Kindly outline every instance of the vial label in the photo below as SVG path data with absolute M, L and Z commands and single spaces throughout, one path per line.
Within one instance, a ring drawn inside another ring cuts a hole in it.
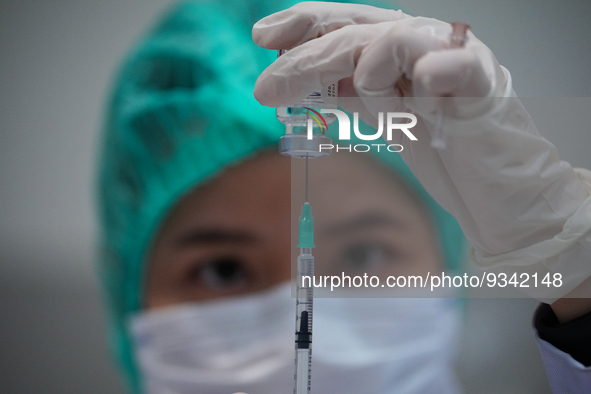
M 325 87 L 324 86 L 321 90 L 321 100 L 328 104 L 337 105 L 338 93 L 338 85 L 337 83 L 333 83 Z
M 320 92 L 320 97 L 323 102 L 330 105 L 338 106 L 337 100 L 338 98 L 338 83 L 332 83 L 325 87 L 321 87 Z M 277 51 L 277 58 L 287 53 L 288 50 L 281 49 Z M 313 97 L 318 95 L 318 92 L 312 92 L 308 97 Z

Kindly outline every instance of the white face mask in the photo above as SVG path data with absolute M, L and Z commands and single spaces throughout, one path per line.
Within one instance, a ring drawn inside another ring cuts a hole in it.
M 152 394 L 176 393 L 181 394 L 231 394 L 239 391 L 254 394 L 292 394 L 294 384 L 295 301 L 291 296 L 291 287 L 287 284 L 261 294 L 200 304 L 189 304 L 140 313 L 131 318 L 131 329 L 145 392 Z M 459 393 L 453 372 L 453 356 L 459 318 L 453 299 L 439 298 L 346 298 L 338 299 L 316 298 L 314 304 L 312 371 L 312 392 L 321 394 Z

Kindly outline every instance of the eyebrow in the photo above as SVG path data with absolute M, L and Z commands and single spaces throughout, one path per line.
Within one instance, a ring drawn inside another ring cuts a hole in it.
M 196 228 L 188 231 L 179 236 L 177 241 L 178 245 L 183 246 L 205 244 L 209 245 L 214 244 L 222 244 L 226 243 L 243 244 L 255 243 L 261 239 L 249 231 L 213 227 L 210 228 Z
M 408 222 L 399 217 L 389 215 L 384 213 L 376 212 L 366 212 L 348 219 L 334 223 L 322 230 L 325 236 L 340 236 L 348 233 L 357 232 L 377 227 L 389 227 L 403 229 L 408 227 Z

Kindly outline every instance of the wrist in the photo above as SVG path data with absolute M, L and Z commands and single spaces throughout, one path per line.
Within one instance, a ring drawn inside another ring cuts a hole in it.
M 551 307 L 560 324 L 571 321 L 587 313 L 591 312 L 591 298 L 589 298 L 591 294 L 591 276 L 580 285 L 567 295 L 551 304 Z M 575 298 L 577 297 L 587 297 L 585 298 Z

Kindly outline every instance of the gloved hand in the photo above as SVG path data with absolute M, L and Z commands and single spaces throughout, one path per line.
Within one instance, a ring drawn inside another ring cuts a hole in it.
M 378 111 L 374 105 L 383 105 L 389 111 L 404 109 L 400 84 L 395 83 L 404 75 L 412 79 L 415 92 L 422 97 L 435 98 L 446 95 L 457 97 L 497 97 L 502 95 L 505 87 L 506 77 L 490 50 L 470 33 L 466 49 L 441 50 L 449 47 L 450 25 L 434 19 L 410 16 L 398 11 L 381 9 L 365 5 L 304 2 L 260 20 L 253 26 L 253 39 L 260 46 L 271 49 L 296 49 L 283 56 L 261 74 L 255 88 L 255 97 L 264 105 L 287 105 L 303 98 L 316 88 L 340 81 L 339 91 L 346 96 L 352 93 L 363 98 L 380 97 L 373 106 L 369 103 L 368 108 L 375 115 Z M 422 111 L 426 113 L 439 108 L 438 100 L 421 100 Z M 475 101 L 483 108 L 488 100 L 471 100 L 471 107 L 476 107 Z M 351 108 L 363 112 L 361 107 Z M 386 96 L 392 100 L 383 100 Z
M 419 141 L 409 141 L 402 133 L 394 134 L 392 142 L 405 146 L 401 156 L 428 192 L 457 219 L 473 249 L 471 255 L 477 264 L 489 270 L 499 267 L 526 267 L 543 275 L 549 273 L 562 273 L 562 286 L 558 288 L 530 288 L 524 290 L 535 297 L 549 302 L 564 295 L 591 276 L 591 172 L 584 170 L 575 171 L 568 163 L 559 160 L 555 147 L 540 135 L 528 114 L 512 91 L 510 74 L 499 65 L 491 51 L 471 33 L 465 48 L 447 49 L 451 26 L 438 20 L 409 16 L 401 12 L 360 5 L 316 2 L 305 2 L 262 19 L 253 27 L 253 38 L 258 45 L 271 49 L 293 49 L 279 58 L 260 75 L 253 94 L 261 104 L 274 107 L 292 104 L 322 86 L 339 81 L 339 96 L 358 96 L 342 106 L 346 111 L 357 111 L 365 122 L 375 125 L 377 112 L 413 111 L 420 120 L 412 131 Z M 447 149 L 439 151 L 431 148 L 429 133 L 443 96 L 450 96 L 445 105 L 446 115 Z M 403 76 L 411 81 L 411 88 L 400 82 Z

